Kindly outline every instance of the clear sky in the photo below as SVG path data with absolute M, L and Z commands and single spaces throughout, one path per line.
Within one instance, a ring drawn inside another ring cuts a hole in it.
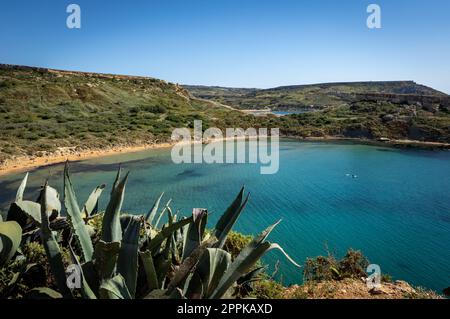
M 307 0 L 182 0 L 128 0 L 48 0 L 32 1 L 16 0 L 0 2 L 0 63 L 18 64 L 87 71 L 151 76 L 179 83 L 264 88 L 284 85 L 344 81 L 377 80 L 413 80 L 450 94 L 450 0 Z M 366 7 L 372 3 L 380 4 L 382 11 L 382 29 L 371 30 L 366 27 Z M 66 8 L 71 2 L 81 5 L 82 28 L 78 30 L 66 28 Z

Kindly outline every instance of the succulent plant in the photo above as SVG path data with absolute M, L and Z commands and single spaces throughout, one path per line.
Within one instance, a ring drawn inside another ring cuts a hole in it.
M 6 222 L 0 221 L 0 267 L 7 263 L 13 257 L 20 245 L 22 236 L 22 229 L 18 223 L 14 221 L 8 221 Z
M 189 217 L 179 218 L 170 207 L 170 200 L 160 211 L 159 207 L 164 193 L 159 196 L 146 215 L 130 215 L 121 213 L 128 173 L 122 178 L 122 169 L 118 170 L 110 195 L 110 199 L 104 213 L 98 213 L 98 201 L 106 185 L 97 186 L 81 210 L 69 174 L 69 166 L 67 162 L 64 171 L 64 193 L 63 206 L 67 217 L 60 217 L 61 207 L 58 193 L 45 182 L 37 202 L 25 201 L 23 197 L 28 175 L 23 179 L 8 215 L 8 219 L 21 221 L 31 233 L 38 234 L 47 254 L 56 290 L 46 287 L 31 290 L 26 297 L 73 298 L 80 295 L 86 299 L 105 298 L 109 299 L 156 298 L 221 298 L 231 296 L 236 282 L 245 283 L 252 281 L 260 270 L 256 265 L 262 256 L 271 249 L 279 249 L 284 252 L 279 245 L 267 242 L 266 238 L 278 223 L 270 227 L 248 244 L 233 261 L 230 253 L 223 248 L 227 237 L 249 199 L 248 195 L 244 198 L 244 187 L 219 220 L 212 231 L 206 231 L 208 210 L 195 208 Z M 0 234 L 14 239 L 1 260 L 4 265 L 13 256 L 21 241 L 22 230 L 16 221 L 0 222 Z M 66 270 L 61 255 L 62 247 L 70 250 L 72 262 L 79 271 L 79 293 L 68 286 Z M 101 230 L 93 230 L 89 220 L 101 218 Z M 159 225 L 164 216 L 168 217 L 163 225 Z M 6 232 L 6 223 L 13 231 Z

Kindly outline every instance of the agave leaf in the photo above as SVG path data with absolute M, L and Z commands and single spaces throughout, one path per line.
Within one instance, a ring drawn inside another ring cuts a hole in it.
M 117 269 L 118 273 L 122 275 L 127 285 L 129 291 L 132 297 L 135 296 L 137 281 L 138 265 L 138 261 L 139 237 L 142 221 L 141 217 L 137 216 L 126 216 L 129 221 L 128 225 L 125 230 L 124 233 L 118 258 L 117 263 Z
M 176 238 L 177 236 L 176 232 L 174 232 L 171 237 L 171 243 L 172 253 L 171 251 L 173 263 L 177 264 L 177 266 L 180 262 L 179 250 L 178 243 Z M 176 215 L 172 220 L 172 224 L 176 222 Z
M 98 186 L 93 190 L 85 204 L 83 208 L 81 213 L 83 217 L 85 220 L 89 220 L 92 216 L 96 214 L 98 210 L 98 200 L 106 186 L 107 185 L 103 184 L 99 186 Z
M 293 260 L 284 250 L 279 244 L 275 243 L 271 243 L 270 248 L 268 250 L 276 249 L 280 251 L 293 265 L 299 268 L 301 268 L 301 265 L 300 265 Z
M 19 187 L 17 191 L 16 198 L 15 202 L 19 202 L 23 200 L 23 197 L 27 182 L 29 174 L 27 172 Z
M 160 223 L 161 220 L 164 214 L 169 208 L 170 202 L 171 204 L 172 199 L 169 199 L 165 206 L 164 207 L 161 211 L 159 215 L 155 224 L 154 225 L 155 228 L 157 228 Z
M 114 277 L 110 279 L 103 281 L 100 287 L 100 295 L 101 299 L 133 299 L 127 287 L 125 280 L 120 273 Z
M 244 186 L 241 190 L 231 205 L 227 209 L 216 224 L 214 234 L 218 241 L 215 248 L 223 248 L 228 234 L 236 222 L 239 216 L 246 205 L 249 198 L 249 193 L 243 203 L 242 202 L 244 191 Z
M 188 257 L 192 252 L 195 249 L 200 245 L 203 238 L 204 231 L 206 226 L 208 213 L 206 209 L 194 208 L 192 214 L 193 222 L 185 226 L 183 235 L 184 235 L 183 245 L 182 260 Z
M 221 249 L 213 248 L 207 248 L 207 249 L 201 258 L 196 268 L 195 273 L 199 277 L 203 287 L 203 293 L 202 298 L 208 298 L 212 293 L 218 285 L 221 278 L 230 266 L 231 262 L 231 255 L 227 252 Z M 198 291 L 198 288 L 193 287 L 189 291 Z M 186 292 L 185 294 L 189 299 L 189 296 Z
M 160 254 L 155 257 L 155 267 L 158 278 L 159 285 L 161 288 L 165 288 L 164 287 L 166 276 L 172 264 L 172 260 L 169 256 L 172 249 L 171 248 L 172 240 L 172 236 L 169 236 L 166 240 L 165 245 L 163 250 Z
M 24 194 L 29 174 L 27 173 L 21 183 L 16 194 L 16 198 L 15 202 L 11 204 L 10 208 L 7 215 L 7 219 L 11 221 L 17 221 L 24 229 L 29 223 L 29 218 L 30 218 L 39 225 L 41 222 L 41 210 L 39 202 L 41 201 L 40 196 L 36 202 L 29 201 L 23 200 Z M 46 200 L 48 208 L 47 211 L 49 215 L 51 220 L 58 217 L 59 213 L 61 210 L 61 205 L 58 192 L 53 188 L 47 185 L 47 198 Z
M 240 278 L 249 271 L 266 252 L 275 248 L 279 248 L 279 246 L 265 241 L 268 236 L 280 221 L 269 227 L 257 237 L 253 239 L 251 243 L 243 249 L 222 277 L 217 287 L 209 298 L 214 299 L 218 299 L 222 298 L 230 287 Z M 297 267 L 299 265 L 294 262 Z M 289 260 L 292 261 L 292 260 L 289 256 Z
M 47 198 L 46 200 L 47 206 L 47 213 L 51 221 L 58 217 L 61 210 L 61 203 L 59 198 L 59 194 L 57 190 L 49 186 L 47 186 L 47 190 L 46 194 Z M 38 202 L 40 202 L 40 198 L 38 198 Z
M 59 246 L 49 226 L 48 213 L 48 208 L 46 203 L 47 197 L 47 193 L 48 187 L 46 182 L 41 192 L 41 197 L 40 195 L 41 203 L 41 239 L 47 255 L 52 273 L 55 279 L 59 292 L 66 298 L 71 298 L 72 296 L 70 289 L 67 287 L 65 270 Z
M 101 282 L 101 280 L 98 272 L 94 263 L 95 259 L 94 261 L 91 261 L 84 263 L 81 265 L 83 274 L 83 279 L 87 281 L 86 282 L 87 284 L 97 297 L 99 297 L 99 289 Z M 94 251 L 94 255 L 95 257 L 95 253 Z
M 150 292 L 151 291 L 159 288 L 158 277 L 155 268 L 152 255 L 150 251 L 146 250 L 148 251 L 143 252 L 139 252 L 147 279 L 147 284 Z
M 34 288 L 25 294 L 24 299 L 61 299 L 63 296 L 58 292 L 50 288 L 46 287 L 41 287 L 39 288 Z
M 175 231 L 192 222 L 193 221 L 193 217 L 192 216 L 188 218 L 185 218 L 177 222 L 176 222 L 169 226 L 164 228 L 153 238 L 150 241 L 148 249 L 149 250 L 154 254 L 160 247 L 163 242 L 172 235 Z
M 208 284 L 204 282 L 204 278 L 201 277 L 198 272 L 195 272 L 190 274 L 186 280 L 185 285 L 183 291 L 183 295 L 187 297 L 185 298 L 192 299 L 202 299 L 205 290 L 207 285 Z
M 166 276 L 170 268 L 171 264 L 171 260 L 167 258 L 166 257 L 164 252 L 163 252 L 154 257 L 154 265 L 158 280 L 158 287 L 163 288 L 165 282 Z M 169 242 L 165 245 L 170 247 L 170 242 Z
M 187 278 L 190 273 L 198 263 L 200 259 L 203 255 L 207 248 L 211 247 L 214 243 L 216 239 L 215 238 L 211 238 L 206 241 L 202 242 L 200 246 L 195 249 L 182 263 L 177 270 L 171 280 L 171 281 L 167 287 L 168 293 L 172 293 L 178 286 L 181 283 Z
M 76 265 L 80 271 L 81 279 L 81 290 L 82 296 L 86 299 L 97 299 L 96 295 L 94 293 L 86 280 L 82 266 L 81 266 L 77 257 L 71 245 L 69 243 L 69 251 L 70 249 L 72 263 Z
M 153 220 L 156 215 L 158 209 L 160 204 L 160 202 L 164 194 L 164 191 L 157 199 L 154 203 L 152 207 L 145 217 L 146 221 L 151 225 L 152 225 Z
M 101 279 L 108 279 L 112 278 L 114 274 L 119 253 L 121 244 L 120 242 L 109 242 L 109 243 L 99 240 L 96 245 L 94 255 L 94 264 L 100 278 Z
M 119 166 L 113 185 L 111 191 L 111 196 L 112 196 L 118 185 L 121 177 L 122 168 L 122 164 L 119 164 Z
M 122 232 L 120 224 L 120 212 L 123 201 L 125 188 L 129 173 L 127 173 L 125 177 L 118 183 L 115 182 L 115 186 L 113 191 L 111 197 L 110 201 L 106 208 L 103 220 L 102 229 L 102 240 L 106 242 L 120 242 L 122 239 Z M 120 171 L 117 176 L 120 177 Z
M 83 219 L 78 205 L 76 196 L 69 175 L 68 167 L 68 163 L 66 163 L 64 171 L 64 203 L 73 228 L 81 248 L 85 262 L 91 261 L 93 254 L 94 250 L 89 232 Z
M 18 223 L 14 221 L 10 221 L 6 222 L 0 222 L 0 268 L 4 265 L 13 257 L 20 245 L 22 237 L 22 229 Z
M 267 268 L 263 266 L 259 267 L 258 267 L 249 272 L 237 280 L 237 283 L 240 285 L 247 284 L 259 280 L 259 278 L 258 276 L 262 274 L 265 270 Z
M 22 200 L 11 204 L 10 208 L 8 212 L 8 216 L 7 220 L 13 220 L 18 222 L 24 228 L 27 224 L 28 217 L 30 218 L 39 225 L 41 224 L 41 209 L 40 204 L 30 201 Z

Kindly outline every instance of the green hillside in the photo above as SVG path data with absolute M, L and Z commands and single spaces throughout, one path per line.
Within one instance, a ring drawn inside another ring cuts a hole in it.
M 363 82 L 341 83 L 330 83 L 310 85 L 286 86 L 269 89 L 248 89 L 216 87 L 194 86 L 184 86 L 195 96 L 210 100 L 214 100 L 233 107 L 241 109 L 264 109 L 269 108 L 273 110 L 294 110 L 300 108 L 319 109 L 344 105 L 348 102 L 347 94 L 365 94 L 369 93 L 384 94 L 416 95 L 440 97 L 447 97 L 445 94 L 428 87 L 417 84 L 411 81 L 399 81 L 397 82 Z
M 79 146 L 83 148 L 92 148 L 156 142 L 169 139 L 173 128 L 191 126 L 194 119 L 202 119 L 206 122 L 215 118 L 225 118 L 230 110 L 214 107 L 212 103 L 194 98 L 184 89 L 178 85 L 151 78 L 59 71 L 45 69 L 0 65 L 0 160 L 15 155 L 37 155 L 43 151 L 53 151 L 59 147 Z
M 64 71 L 4 65 L 0 65 L 0 164 L 15 156 L 44 156 L 63 147 L 73 147 L 77 150 L 103 149 L 111 147 L 149 144 L 168 141 L 174 128 L 193 127 L 194 120 L 203 120 L 203 129 L 213 126 L 220 128 L 280 128 L 281 135 L 301 137 L 334 137 L 374 139 L 387 138 L 450 143 L 450 116 L 448 96 L 432 89 L 410 82 L 387 82 L 326 84 L 306 86 L 283 87 L 267 90 L 218 88 L 214 87 L 188 87 L 189 91 L 179 85 L 152 78 Z M 296 109 L 314 104 L 314 112 L 280 117 L 269 114 L 265 116 L 256 116 L 222 106 L 218 102 L 238 108 L 249 108 Z

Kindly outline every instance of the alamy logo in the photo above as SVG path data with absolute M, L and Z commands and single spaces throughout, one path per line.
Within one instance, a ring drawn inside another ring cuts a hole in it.
M 69 289 L 80 289 L 81 287 L 82 272 L 79 266 L 75 264 L 70 264 L 72 265 L 69 265 L 66 271 L 67 278 L 66 280 L 66 284 Z
M 367 13 L 369 13 L 370 14 L 367 19 L 366 23 L 368 28 L 371 29 L 381 29 L 381 8 L 379 5 L 375 4 L 370 4 L 367 8 Z
M 66 11 L 66 12 L 70 14 L 67 18 L 66 20 L 66 24 L 69 29 L 80 29 L 81 27 L 81 9 L 79 5 L 75 4 L 71 4 L 67 6 Z
M 375 264 L 371 264 L 367 267 L 366 271 L 369 275 L 367 279 L 366 280 L 367 287 L 370 289 L 379 288 L 381 287 L 381 269 L 379 265 Z
M 196 120 L 194 123 L 194 137 L 191 136 L 191 131 L 187 128 L 178 128 L 173 131 L 171 136 L 172 140 L 177 142 L 172 148 L 171 154 L 172 160 L 175 164 L 190 163 L 203 163 L 210 164 L 233 163 L 242 164 L 246 163 L 253 164 L 261 163 L 260 174 L 274 174 L 278 172 L 279 168 L 279 128 L 272 128 L 270 131 L 270 136 L 267 128 L 249 128 L 245 130 L 240 128 L 227 128 L 225 135 L 219 128 L 207 128 L 203 134 L 202 121 Z M 223 141 L 226 140 L 225 147 Z

